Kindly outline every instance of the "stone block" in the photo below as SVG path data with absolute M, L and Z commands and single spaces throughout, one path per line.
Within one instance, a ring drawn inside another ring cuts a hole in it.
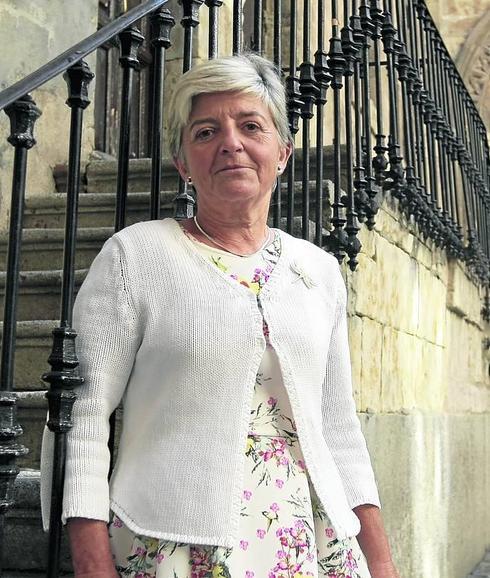
M 377 271 L 374 272 L 376 285 L 372 289 L 377 297 L 376 312 L 371 317 L 379 319 L 382 323 L 387 324 L 397 329 L 411 333 L 415 333 L 418 317 L 418 276 L 419 264 L 405 252 L 380 235 L 376 239 L 376 255 Z M 363 281 L 363 286 L 365 291 L 366 285 Z
M 446 349 L 441 346 L 428 341 L 419 339 L 419 351 L 420 359 L 417 365 L 418 370 L 415 376 L 415 407 L 424 411 L 442 411 L 444 406 L 447 392 L 446 357 L 447 353 Z
M 390 242 L 409 254 L 412 252 L 414 240 L 413 231 L 413 222 L 400 212 L 397 200 L 387 196 L 379 210 L 376 219 L 375 230 Z
M 86 188 L 88 193 L 107 194 L 114 194 L 116 189 L 117 169 L 117 162 L 113 160 L 96 160 L 89 162 L 86 168 Z M 142 193 L 150 190 L 151 164 L 151 159 L 145 159 L 130 159 L 128 173 L 128 191 L 131 193 Z M 165 190 L 177 190 L 179 181 L 179 176 L 177 171 L 171 160 L 167 159 L 162 161 L 162 184 Z
M 29 452 L 26 456 L 19 458 L 16 465 L 22 469 L 39 469 L 41 445 L 43 431 L 46 421 L 48 404 L 45 395 L 46 391 L 16 391 L 17 398 L 18 420 L 23 430 L 23 434 L 18 438 L 18 442 L 28 448 Z
M 422 265 L 426 267 L 427 269 L 431 269 L 433 262 L 433 256 L 435 248 L 429 246 L 419 238 L 415 238 L 413 244 L 411 255 L 415 259 Z
M 460 578 L 468 575 L 482 559 L 490 539 L 490 498 L 488 492 L 488 482 L 490 471 L 490 414 L 478 416 L 439 415 L 432 413 L 415 413 L 408 415 L 361 414 L 361 423 L 372 458 L 380 492 L 384 518 L 394 558 L 401 576 L 413 578 Z
M 362 245 L 361 252 L 369 258 L 373 258 L 375 254 L 375 240 L 377 233 L 373 230 L 369 230 L 366 226 L 362 226 L 359 232 L 358 237 Z
M 415 398 L 416 384 L 421 375 L 421 341 L 413 335 L 392 328 L 384 325 L 383 331 L 381 370 L 381 407 L 383 412 L 405 411 L 415 407 Z
M 441 280 L 421 265 L 418 269 L 418 286 L 417 290 L 419 303 L 416 327 L 416 333 L 423 339 L 442 346 L 446 344 L 445 336 L 446 318 L 446 287 Z
M 25 321 L 17 323 L 16 352 L 14 366 L 14 380 L 16 388 L 22 390 L 40 390 L 46 388 L 45 384 L 41 380 L 41 375 L 45 372 L 51 370 L 47 360 L 52 350 L 52 329 L 59 324 L 57 321 L 47 320 L 42 321 Z
M 367 317 L 362 317 L 362 338 L 361 361 L 361 402 L 360 406 L 361 411 L 377 412 L 381 411 L 381 371 L 383 359 L 383 326 L 378 322 Z
M 363 385 L 361 369 L 364 352 L 362 342 L 363 318 L 356 316 L 349 316 L 348 323 L 349 341 L 351 362 L 352 372 L 353 392 L 356 403 L 356 408 L 361 409 L 362 389 Z
M 478 287 L 470 279 L 467 275 L 462 265 L 457 261 L 453 259 L 448 262 L 448 278 L 447 305 L 449 309 L 462 316 L 468 317 L 474 324 L 481 324 L 481 300 Z
M 487 388 L 490 384 L 487 368 L 488 364 L 486 351 L 484 347 L 483 339 L 483 335 L 479 327 L 451 312 L 449 316 L 447 332 L 450 338 L 448 349 L 449 354 L 452 358 L 448 359 L 449 375 L 449 386 L 452 386 L 461 388 L 479 385 Z
M 48 548 L 48 534 L 43 532 L 40 511 L 40 479 L 39 472 L 35 470 L 22 470 L 16 480 L 16 506 L 6 513 L 4 540 L 4 552 L 2 569 L 6 571 L 38 571 L 46 568 Z M 71 571 L 71 565 L 68 546 L 64 530 L 63 535 L 61 555 L 61 568 L 63 572 Z

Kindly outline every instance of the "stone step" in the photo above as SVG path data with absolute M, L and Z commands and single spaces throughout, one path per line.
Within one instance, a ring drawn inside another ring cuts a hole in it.
M 67 198 L 65 193 L 54 193 L 48 196 L 34 196 L 26 199 L 25 205 L 24 224 L 25 229 L 34 228 L 64 228 L 65 220 L 66 202 Z M 78 227 L 82 228 L 101 227 L 113 227 L 116 202 L 116 196 L 112 190 L 111 193 L 104 194 L 94 193 L 84 193 L 79 195 L 79 206 Z M 127 200 L 127 225 L 149 219 L 150 211 L 149 207 L 150 201 L 150 193 L 129 193 Z M 175 191 L 161 192 L 160 198 L 161 216 L 172 216 L 174 212 L 174 205 L 173 201 L 176 195 Z
M 17 322 L 15 359 L 14 362 L 14 381 L 18 390 L 41 390 L 47 388 L 41 379 L 41 375 L 51 369 L 47 361 L 52 349 L 52 330 L 60 325 L 58 320 L 32 320 L 30 321 L 21 321 Z M 3 322 L 0 325 L 0 337 L 3 332 Z
M 18 437 L 16 441 L 28 449 L 29 453 L 17 459 L 17 466 L 23 469 L 39 469 L 40 465 L 40 457 L 42 437 L 47 415 L 48 404 L 45 390 L 34 390 L 30 391 L 15 391 L 17 398 L 17 413 L 18 421 L 21 426 L 23 431 L 22 435 Z
M 64 227 L 65 220 L 66 198 L 66 193 L 54 193 L 48 196 L 33 196 L 27 199 L 25 203 L 24 228 L 53 228 Z M 106 193 L 84 193 L 79 196 L 79 227 L 112 227 L 114 222 L 115 198 L 114 190 Z M 150 197 L 149 193 L 128 193 L 127 206 L 127 224 L 149 219 L 149 207 Z M 174 201 L 177 193 L 177 189 L 161 192 L 161 218 L 174 215 Z M 296 181 L 294 186 L 295 204 L 297 208 L 301 206 L 302 196 L 302 182 Z M 333 183 L 326 177 L 323 182 L 323 188 L 329 198 L 333 198 Z M 310 176 L 310 204 L 314 206 L 316 181 Z M 285 176 L 281 183 L 282 198 L 286 199 L 287 183 Z
M 82 188 L 84 192 L 100 194 L 114 193 L 116 189 L 117 169 L 118 165 L 117 160 L 102 154 L 103 158 L 90 160 L 82 170 Z M 128 180 L 128 192 L 133 193 L 146 192 L 150 190 L 151 166 L 151 159 L 147 158 L 129 159 Z M 165 158 L 162 162 L 162 181 L 161 188 L 165 190 L 178 190 L 179 176 L 173 162 Z M 58 192 L 66 192 L 67 186 L 67 164 L 61 164 L 56 166 L 53 172 Z
M 63 270 L 50 270 L 48 271 L 24 271 L 20 273 L 17 312 L 17 321 L 56 319 L 60 314 L 62 280 Z M 3 319 L 6 272 L 0 272 L 0 319 Z M 75 270 L 75 293 L 77 292 L 87 273 L 88 269 Z
M 6 512 L 5 523 L 3 564 L 4 576 L 20 577 L 36 575 L 44 576 L 43 572 L 47 566 L 48 536 L 42 529 L 39 492 L 40 488 L 40 475 L 38 470 L 21 470 L 16 480 L 15 487 L 15 499 L 16 503 L 13 509 Z M 61 556 L 60 560 L 62 572 L 67 576 L 71 571 L 71 565 L 67 540 L 64 531 L 63 534 Z
M 41 229 L 24 229 L 22 237 L 22 246 L 20 260 L 20 271 L 45 271 L 62 269 L 63 263 L 64 228 L 43 228 Z M 75 269 L 87 269 L 105 241 L 114 233 L 113 227 L 96 227 L 94 228 L 78 228 L 77 235 Z M 6 265 L 8 245 L 8 231 L 0 231 L 0 270 L 6 271 Z

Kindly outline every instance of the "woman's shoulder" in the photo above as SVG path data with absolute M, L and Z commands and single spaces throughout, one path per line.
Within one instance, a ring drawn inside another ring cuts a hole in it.
M 293 258 L 303 256 L 306 258 L 313 259 L 320 264 L 333 268 L 338 269 L 339 265 L 337 259 L 330 253 L 307 240 L 293 236 L 281 230 L 280 233 L 283 245 Z
M 114 234 L 113 237 L 118 240 L 124 243 L 142 239 L 143 238 L 148 238 L 148 240 L 153 240 L 164 237 L 171 237 L 175 232 L 175 228 L 178 227 L 177 221 L 172 218 L 165 218 L 156 220 L 142 221 L 127 226 Z
M 135 255 L 139 258 L 143 258 L 146 253 L 151 253 L 156 249 L 159 251 L 164 251 L 166 247 L 173 244 L 177 237 L 179 228 L 178 222 L 171 218 L 165 218 L 163 219 L 137 222 L 128 226 L 113 234 L 109 241 L 114 242 L 128 256 Z

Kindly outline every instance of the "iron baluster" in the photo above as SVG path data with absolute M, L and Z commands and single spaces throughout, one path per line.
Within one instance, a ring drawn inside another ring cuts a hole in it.
M 7 391 L 13 391 L 13 379 L 16 333 L 16 318 L 20 263 L 20 254 L 27 166 L 27 151 L 35 145 L 36 141 L 33 135 L 34 124 L 41 114 L 31 96 L 27 95 L 5 108 L 5 112 L 9 117 L 10 121 L 11 133 L 7 140 L 15 148 L 14 160 L 9 235 L 7 263 L 8 274 L 6 280 L 4 318 L 2 336 L 1 378 L 2 390 Z
M 468 231 L 471 227 L 471 222 L 469 213 L 468 196 L 468 192 L 466 180 L 466 175 L 462 163 L 463 159 L 461 153 L 465 151 L 462 143 L 461 136 L 463 134 L 461 116 L 458 110 L 457 83 L 457 74 L 455 68 L 451 66 L 449 73 L 449 84 L 451 92 L 451 102 L 452 114 L 455 124 L 455 128 L 456 132 L 453 147 L 454 163 L 457 164 L 459 179 L 462 187 L 464 210 Z M 461 241 L 463 241 L 462 227 L 460 226 Z M 465 258 L 465 252 L 463 247 L 461 258 Z M 464 218 L 460 220 L 464 223 Z M 456 192 L 456 200 L 457 198 L 457 189 Z
M 382 36 L 381 31 L 383 20 L 383 13 L 378 4 L 378 0 L 370 0 L 370 14 L 373 24 L 372 34 L 374 55 L 375 87 L 376 130 L 374 150 L 376 154 L 372 161 L 372 166 L 376 184 L 381 187 L 387 175 L 388 162 L 386 155 L 388 148 L 386 145 L 386 136 L 384 133 L 382 85 L 381 76 L 381 68 L 380 45 Z
M 478 246 L 478 233 L 477 206 L 473 181 L 471 177 L 469 156 L 467 152 L 467 130 L 465 114 L 464 99 L 464 88 L 458 78 L 458 97 L 457 101 L 459 117 L 463 128 L 461 134 L 464 140 L 464 144 L 460 150 L 460 161 L 463 171 L 463 180 L 466 184 L 467 190 L 466 205 L 468 228 L 468 239 L 465 254 L 468 265 L 476 271 L 479 253 Z
M 487 286 L 485 289 L 485 294 L 482 307 L 481 310 L 481 315 L 483 320 L 487 322 L 490 322 L 490 288 Z
M 282 51 L 281 40 L 282 0 L 274 0 L 273 34 L 273 60 L 278 70 L 282 72 Z M 281 223 L 282 207 L 281 180 L 280 176 L 278 176 L 275 189 L 273 195 L 273 226 L 279 228 Z
M 14 504 L 14 484 L 19 471 L 15 460 L 27 453 L 28 449 L 15 441 L 23 433 L 17 418 L 16 396 L 13 392 L 14 386 L 14 369 L 16 334 L 17 306 L 20 266 L 20 258 L 27 165 L 27 151 L 36 144 L 33 134 L 35 122 L 41 113 L 30 96 L 26 95 L 5 108 L 5 113 L 9 116 L 11 132 L 7 140 L 15 148 L 12 187 L 7 263 L 7 270 L 4 301 L 4 312 L 2 336 L 0 406 L 0 573 L 2 565 L 2 552 L 4 532 L 5 514 Z
M 361 17 L 358 11 L 357 0 L 353 0 L 352 13 L 350 20 L 350 25 L 352 30 L 353 46 L 357 48 L 354 58 L 353 68 L 354 90 L 354 139 L 355 161 L 353 171 L 354 175 L 353 180 L 355 205 L 359 222 L 365 222 L 370 210 L 370 198 L 367 193 L 366 165 L 371 165 L 368 160 L 370 152 L 367 148 L 364 132 L 364 124 L 368 120 L 361 118 L 361 107 L 363 117 L 367 116 L 370 124 L 370 111 L 364 107 L 365 102 L 361 96 L 361 83 L 364 93 L 365 83 L 365 68 L 364 64 L 366 36 L 361 24 Z M 360 10 L 366 7 L 364 3 Z
M 434 147 L 435 134 L 433 121 L 434 111 L 434 105 L 432 97 L 432 89 L 431 84 L 433 80 L 428 53 L 430 49 L 426 19 L 427 17 L 424 4 L 421 0 L 417 5 L 417 9 L 420 29 L 421 59 L 423 78 L 423 87 L 421 91 L 421 106 L 425 128 L 427 157 L 425 162 L 427 173 L 426 182 L 430 190 L 430 194 L 428 196 L 429 216 L 428 228 L 429 234 L 438 246 L 441 240 L 439 227 L 440 221 L 439 217 L 438 194 L 435 161 L 435 145 Z
M 243 12 L 243 4 L 242 0 L 233 0 L 233 54 L 238 54 L 242 52 L 243 40 L 243 28 L 242 24 Z
M 404 146 L 405 170 L 405 182 L 404 190 L 405 194 L 401 198 L 402 208 L 404 208 L 408 215 L 413 214 L 417 221 L 420 213 L 420 206 L 417 195 L 414 165 L 413 118 L 410 103 L 412 92 L 413 94 L 411 79 L 409 72 L 411 65 L 411 60 L 407 50 L 406 39 L 406 21 L 404 12 L 399 0 L 395 0 L 395 9 L 397 21 L 398 39 L 396 43 L 398 48 L 398 52 L 395 64 L 398 73 L 398 77 L 401 82 L 402 106 L 404 125 L 403 124 Z
M 164 85 L 164 78 L 165 50 L 171 46 L 170 33 L 175 21 L 169 10 L 162 8 L 151 15 L 150 19 L 152 35 L 151 42 L 153 57 L 152 111 L 151 152 L 151 182 L 150 205 L 150 219 L 160 219 L 160 196 L 162 172 L 162 137 Z
M 125 227 L 126 215 L 126 207 L 128 187 L 130 133 L 131 113 L 133 97 L 134 70 L 139 67 L 138 50 L 144 38 L 136 27 L 130 27 L 119 34 L 120 48 L 120 56 L 119 61 L 123 71 L 121 97 L 121 115 L 119 137 L 117 182 L 116 187 L 116 199 L 115 232 Z
M 16 459 L 28 453 L 28 448 L 17 442 L 16 439 L 23 434 L 23 430 L 18 421 L 17 414 L 17 396 L 14 392 L 3 389 L 3 385 L 0 391 L 0 434 L 1 438 L 0 447 L 0 575 L 3 575 L 2 569 L 3 563 L 3 550 L 5 531 L 5 515 L 15 504 L 15 490 L 14 486 L 19 470 L 16 464 Z
M 442 143 L 444 151 L 444 161 L 446 174 L 447 190 L 448 216 L 449 254 L 454 257 L 459 257 L 460 253 L 460 244 L 459 233 L 457 224 L 458 220 L 456 209 L 456 205 L 453 176 L 452 163 L 453 135 L 452 131 L 448 97 L 449 93 L 447 85 L 447 70 L 446 53 L 445 48 L 440 38 L 438 36 L 438 43 L 439 61 L 438 65 L 440 78 L 443 120 L 442 131 Z
M 444 46 L 443 55 L 443 65 L 445 85 L 444 89 L 446 109 L 447 143 L 447 153 L 449 173 L 450 196 L 452 215 L 452 222 L 453 238 L 455 255 L 459 258 L 463 258 L 463 244 L 464 246 L 459 210 L 457 190 L 456 170 L 457 154 L 457 140 L 456 135 L 457 125 L 457 121 L 454 114 L 452 95 L 452 68 L 450 58 Z
M 313 105 L 315 101 L 318 90 L 314 74 L 314 68 L 310 60 L 310 0 L 304 0 L 303 5 L 303 61 L 299 67 L 300 73 L 300 91 L 302 102 L 301 108 L 302 126 L 302 237 L 309 240 L 310 205 L 309 184 L 310 176 L 310 121 L 313 116 Z
M 119 34 L 120 51 L 121 55 L 119 59 L 123 72 L 121 98 L 121 116 L 119 133 L 118 164 L 116 190 L 115 233 L 126 226 L 126 208 L 128 188 L 130 136 L 131 113 L 133 97 L 134 70 L 139 67 L 138 52 L 144 38 L 136 27 L 130 27 Z M 111 456 L 110 471 L 112 471 L 115 439 L 116 416 L 114 412 L 110 418 L 110 431 L 108 444 Z
M 53 467 L 51 493 L 50 527 L 47 577 L 54 578 L 58 576 L 61 538 L 61 520 L 66 449 L 66 434 L 72 427 L 72 408 L 76 398 L 75 388 L 84 382 L 78 371 L 78 361 L 75 345 L 76 331 L 72 327 L 72 314 L 74 295 L 74 284 L 76 239 L 80 182 L 80 162 L 83 110 L 89 106 L 88 86 L 94 76 L 85 62 L 81 61 L 69 69 L 64 75 L 69 95 L 67 102 L 71 109 L 71 114 L 67 193 L 67 205 L 65 226 L 62 292 L 60 315 L 60 326 L 53 330 L 53 346 L 48 362 L 52 369 L 41 377 L 51 387 L 46 395 L 48 400 L 49 412 L 48 428 L 54 433 Z
M 332 14 L 332 32 L 327 60 L 329 72 L 331 78 L 330 85 L 333 91 L 333 113 L 334 135 L 333 139 L 334 173 L 334 201 L 332 205 L 331 230 L 326 240 L 326 247 L 337 259 L 341 264 L 346 254 L 349 240 L 344 226 L 346 222 L 345 213 L 345 207 L 341 194 L 341 154 L 340 137 L 341 133 L 340 118 L 340 91 L 343 85 L 342 81 L 346 64 L 339 32 L 338 9 L 338 0 L 332 0 L 331 6 Z
M 421 95 L 423 86 L 420 74 L 419 45 L 418 30 L 415 23 L 416 17 L 414 10 L 415 6 L 413 0 L 409 0 L 407 10 L 408 29 L 407 36 L 410 40 L 410 66 L 408 71 L 408 75 L 410 79 L 410 93 L 414 114 L 414 130 L 413 134 L 414 140 L 414 156 L 415 184 L 417 196 L 419 204 L 419 221 L 422 234 L 427 236 L 428 232 L 428 225 L 430 218 L 430 212 L 427 200 L 427 194 L 425 176 L 424 170 L 425 166 L 425 146 Z
M 403 171 L 398 134 L 398 114 L 397 89 L 395 79 L 395 65 L 396 53 L 398 46 L 396 35 L 396 30 L 393 24 L 391 9 L 391 0 L 384 0 L 384 18 L 381 33 L 387 60 L 387 67 L 389 91 L 389 122 L 388 155 L 390 167 L 388 173 L 390 180 L 384 183 L 384 188 L 390 189 L 394 197 L 402 200 L 404 187 Z
M 263 51 L 262 33 L 263 35 L 263 0 L 254 0 L 254 7 L 253 30 L 253 50 L 261 55 Z
M 436 137 L 438 149 L 439 172 L 441 187 L 441 220 L 443 239 L 443 246 L 451 250 L 451 242 L 450 244 L 451 232 L 448 191 L 446 157 L 444 147 L 445 132 L 443 111 L 442 106 L 443 100 L 440 70 L 438 54 L 439 49 L 435 26 L 431 19 L 429 30 L 432 45 L 431 58 L 434 74 L 434 84 L 435 90 L 434 94 L 436 122 Z
M 223 3 L 223 0 L 205 0 L 205 3 L 209 10 L 209 27 L 208 50 L 208 55 L 210 59 L 216 58 L 218 55 L 218 38 L 219 10 Z
M 324 106 L 327 101 L 327 90 L 329 85 L 330 79 L 327 62 L 327 54 L 324 49 L 325 9 L 325 0 L 319 0 L 318 5 L 318 26 L 317 30 L 318 44 L 318 48 L 315 54 L 314 74 L 318 88 L 316 96 L 316 172 L 315 195 L 315 242 L 320 248 L 323 244 L 323 181 L 324 169 L 323 164 L 324 142 L 323 126 L 324 120 Z
M 440 112 L 438 106 L 438 95 L 437 74 L 434 61 L 433 30 L 433 25 L 427 10 L 425 10 L 425 23 L 427 34 L 427 50 L 428 72 L 428 80 L 430 88 L 430 98 L 431 116 L 430 125 L 432 140 L 432 166 L 431 168 L 434 172 L 434 178 L 438 185 L 436 188 L 437 194 L 437 211 L 436 215 L 437 219 L 436 226 L 438 231 L 437 236 L 439 246 L 444 247 L 446 243 L 446 237 L 445 212 L 443 184 L 440 174 L 441 169 L 440 164 L 441 163 L 439 145 L 439 124 Z M 439 173 L 439 179 L 436 178 Z
M 282 0 L 274 0 L 273 32 L 273 60 L 278 69 L 278 70 L 282 70 L 282 45 L 281 41 L 282 37 L 281 33 L 282 21 Z
M 346 192 L 344 203 L 346 210 L 346 221 L 345 230 L 348 236 L 348 239 L 346 251 L 349 257 L 349 267 L 354 271 L 358 263 L 356 258 L 361 248 L 361 244 L 357 236 L 359 231 L 358 215 L 356 209 L 356 200 L 354 195 L 353 176 L 352 116 L 352 77 L 354 74 L 354 66 L 360 45 L 356 44 L 354 38 L 353 30 L 350 24 L 349 11 L 349 0 L 344 0 L 344 25 L 341 31 L 341 44 L 345 62 L 344 73 L 344 104 L 345 126 L 346 150 Z M 355 1 L 356 10 L 357 12 L 357 1 Z
M 368 199 L 366 208 L 367 226 L 370 230 L 374 227 L 375 223 L 374 217 L 379 209 L 379 188 L 376 183 L 376 179 L 373 173 L 374 170 L 371 157 L 373 148 L 371 133 L 371 92 L 370 69 L 370 55 L 371 39 L 375 33 L 375 22 L 371 15 L 371 9 L 367 0 L 362 0 L 360 8 L 360 22 L 362 35 L 359 39 L 362 44 L 360 57 L 361 59 L 360 70 L 362 94 L 362 120 L 361 161 L 364 173 L 365 188 Z
M 199 22 L 199 10 L 204 0 L 179 0 L 183 9 L 183 16 L 181 20 L 181 24 L 184 30 L 183 73 L 187 72 L 192 67 L 193 32 L 194 28 L 198 26 Z M 195 201 L 192 195 L 192 186 L 180 178 L 179 185 L 178 194 L 174 201 L 175 205 L 175 219 L 180 220 L 192 217 L 195 210 Z
M 299 129 L 299 124 L 298 124 L 302 103 L 300 99 L 301 95 L 299 87 L 300 82 L 296 75 L 297 55 L 297 42 L 296 37 L 297 23 L 296 0 L 291 0 L 290 5 L 289 64 L 289 74 L 286 80 L 286 90 L 288 109 L 288 117 L 290 130 L 294 141 L 295 136 Z M 295 201 L 294 197 L 295 177 L 295 155 L 293 154 L 290 159 L 288 167 L 287 200 L 287 208 L 286 229 L 289 234 L 293 233 L 294 215 L 295 209 L 294 205 Z

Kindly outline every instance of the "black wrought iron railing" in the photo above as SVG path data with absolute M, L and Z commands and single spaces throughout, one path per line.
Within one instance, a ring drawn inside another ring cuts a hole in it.
M 0 515 L 13 506 L 13 484 L 17 474 L 16 459 L 26 451 L 16 440 L 21 432 L 16 416 L 13 367 L 16 348 L 16 315 L 28 149 L 35 145 L 34 124 L 41 113 L 29 94 L 57 75 L 64 74 L 68 87 L 68 105 L 71 109 L 62 295 L 59 326 L 53 330 L 53 347 L 49 362 L 53 369 L 42 377 L 49 386 L 49 428 L 56 433 L 48 577 L 58 576 L 60 520 L 66 433 L 70 428 L 76 387 L 83 386 L 77 368 L 75 331 L 71 328 L 80 176 L 80 158 L 84 108 L 89 107 L 88 86 L 94 76 L 82 59 L 110 40 L 118 39 L 122 76 L 118 160 L 114 231 L 126 226 L 132 86 L 143 36 L 135 23 L 149 16 L 152 56 L 151 125 L 151 185 L 148 218 L 159 219 L 164 146 L 163 113 L 166 89 L 165 58 L 179 19 L 184 38 L 180 59 L 183 72 L 191 67 L 195 31 L 207 42 L 209 59 L 223 53 L 219 22 L 224 9 L 232 12 L 231 50 L 236 54 L 249 47 L 271 58 L 282 71 L 287 90 L 291 131 L 298 142 L 283 182 L 276 187 L 270 214 L 274 225 L 309 238 L 355 270 L 361 245 L 357 236 L 362 225 L 372 229 L 383 197 L 390 194 L 418 227 L 421 235 L 464 262 L 477 283 L 488 289 L 490 282 L 490 171 L 489 148 L 485 128 L 423 0 L 295 0 L 253 1 L 252 20 L 246 22 L 243 0 L 226 4 L 221 0 L 181 0 L 179 14 L 168 11 L 165 0 L 150 0 L 124 14 L 20 82 L 0 93 L 0 106 L 11 119 L 10 143 L 15 148 L 3 331 L 0 404 Z M 182 180 L 175 198 L 176 218 L 193 215 L 195 200 Z M 200 31 L 199 14 L 209 10 L 209 29 Z M 490 319 L 487 295 L 484 317 Z

